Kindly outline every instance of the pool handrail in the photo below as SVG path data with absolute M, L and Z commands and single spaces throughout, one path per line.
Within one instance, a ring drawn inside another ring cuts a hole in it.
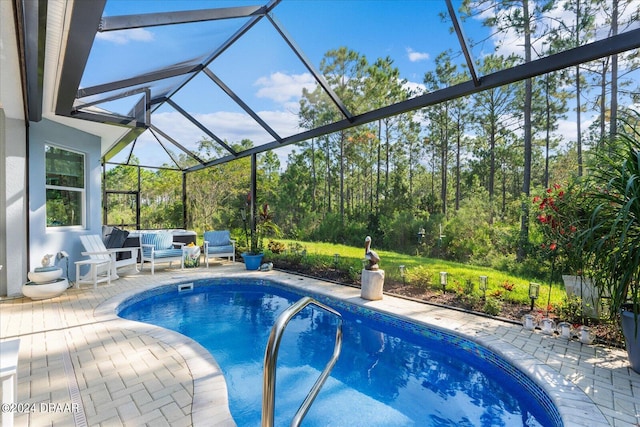
M 291 426 L 299 426 L 329 375 L 340 355 L 342 340 L 342 315 L 332 308 L 321 303 L 308 296 L 302 298 L 283 311 L 277 318 L 271 331 L 265 352 L 263 380 L 262 419 L 261 423 L 262 427 L 273 427 L 274 423 L 276 365 L 281 338 L 288 323 L 294 316 L 308 305 L 315 305 L 334 315 L 338 318 L 334 348 L 332 356 L 325 367 L 291 421 Z

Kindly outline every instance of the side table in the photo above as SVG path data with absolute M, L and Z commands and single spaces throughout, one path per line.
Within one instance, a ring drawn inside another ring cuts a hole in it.
M 182 247 L 183 251 L 184 261 L 184 267 L 189 268 L 198 267 L 200 264 L 200 259 L 201 251 L 199 246 L 188 246 L 186 245 Z
M 88 259 L 75 262 L 76 268 L 76 274 L 75 287 L 79 289 L 81 283 L 86 283 L 93 284 L 95 289 L 97 288 L 97 284 L 106 281 L 109 285 L 111 281 L 112 266 L 111 265 L 111 259 L 106 260 L 102 259 Z M 80 267 L 83 265 L 88 265 L 90 269 L 85 278 L 81 278 L 80 271 Z M 106 266 L 104 277 L 98 275 L 98 268 L 101 266 Z

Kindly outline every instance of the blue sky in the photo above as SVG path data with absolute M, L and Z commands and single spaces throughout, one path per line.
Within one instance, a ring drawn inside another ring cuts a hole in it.
M 456 36 L 450 32 L 450 23 L 442 21 L 439 15 L 447 10 L 442 0 L 405 0 L 387 1 L 343 0 L 327 1 L 305 0 L 284 0 L 274 9 L 274 15 L 317 69 L 324 54 L 329 50 L 345 46 L 363 55 L 372 63 L 378 58 L 390 57 L 404 78 L 414 87 L 421 87 L 425 71 L 433 70 L 436 56 L 447 49 L 461 52 Z M 265 18 L 249 31 L 242 39 L 208 66 L 263 119 L 283 137 L 297 132 L 298 101 L 303 87 L 314 87 L 314 79 Z M 239 26 L 238 19 L 102 33 L 98 35 L 93 47 L 100 54 L 91 56 L 81 85 L 89 86 L 123 78 L 185 61 L 197 63 Z M 273 139 L 217 88 L 207 77 L 196 78 L 173 98 L 221 138 L 232 142 L 249 137 L 257 146 Z M 256 1 L 185 1 L 107 0 L 105 16 L 164 11 L 261 4 Z M 152 116 L 153 123 L 190 149 L 205 134 L 166 105 Z M 466 36 L 476 41 L 485 38 L 490 32 L 477 20 L 468 20 L 463 25 Z M 501 51 L 506 54 L 522 49 L 517 35 L 506 33 Z M 478 58 L 494 49 L 493 40 L 472 47 L 472 57 Z M 152 157 L 157 150 L 147 145 L 153 140 L 147 131 L 139 140 L 138 148 Z M 107 107 L 128 109 L 131 102 L 118 101 Z M 569 134 L 576 128 L 569 118 L 563 125 Z M 289 148 L 279 153 L 283 162 Z M 460 65 L 464 58 L 459 54 L 456 59 Z M 164 83 L 158 82 L 152 87 L 161 87 Z M 453 1 L 456 8 L 461 1 Z
M 444 50 L 460 51 L 457 39 L 449 30 L 450 23 L 443 22 L 439 14 L 446 11 L 445 1 L 374 1 L 352 0 L 321 1 L 307 0 L 285 0 L 274 9 L 274 15 L 317 69 L 325 52 L 345 46 L 365 56 L 371 64 L 378 58 L 390 57 L 405 79 L 414 87 L 421 85 L 425 72 L 433 69 L 435 57 Z M 230 49 L 208 67 L 215 73 L 257 113 L 283 137 L 297 132 L 298 101 L 303 87 L 312 89 L 315 83 L 311 75 L 265 18 Z M 183 61 L 198 60 L 237 28 L 238 19 L 167 27 L 155 27 L 99 34 L 95 44 L 100 54 L 90 58 L 83 86 L 89 86 L 160 68 Z M 174 98 L 203 123 L 213 129 L 220 138 L 233 141 L 249 136 L 257 145 L 274 140 L 204 77 L 198 77 L 198 85 L 187 85 Z M 239 5 L 253 5 L 258 3 L 241 1 L 221 2 L 199 1 L 165 2 L 108 0 L 105 10 L 105 16 Z M 187 147 L 202 137 L 203 133 L 170 108 L 162 107 L 152 118 L 153 122 Z M 487 32 L 477 21 L 466 24 L 467 33 Z M 132 101 L 110 103 L 104 107 L 116 109 L 119 103 L 124 114 Z M 144 134 L 138 144 L 140 151 L 151 136 Z M 280 153 L 281 160 L 285 160 L 288 148 Z

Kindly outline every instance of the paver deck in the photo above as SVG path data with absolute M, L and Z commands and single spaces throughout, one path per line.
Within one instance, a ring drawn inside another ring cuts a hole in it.
M 218 366 L 212 356 L 198 344 L 178 333 L 116 317 L 115 309 L 120 302 L 136 293 L 159 285 L 209 277 L 247 276 L 268 277 L 293 286 L 303 285 L 313 291 L 347 299 L 355 303 L 404 316 L 464 335 L 503 355 L 545 388 L 558 407 L 566 426 L 638 426 L 640 421 L 640 375 L 630 369 L 623 350 L 565 340 L 501 321 L 388 296 L 377 302 L 359 299 L 359 289 L 324 282 L 279 272 L 247 272 L 240 263 L 226 263 L 210 267 L 180 270 L 159 268 L 153 277 L 147 272 L 133 275 L 93 288 L 69 289 L 60 297 L 39 301 L 22 298 L 0 300 L 0 347 L 2 340 L 20 338 L 16 426 L 109 426 L 122 425 L 143 426 L 235 426 L 228 411 L 226 386 Z

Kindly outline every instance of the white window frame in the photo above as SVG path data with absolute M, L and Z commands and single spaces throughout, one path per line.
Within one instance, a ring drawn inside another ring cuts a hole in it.
M 71 149 L 55 144 L 45 143 L 44 150 L 44 163 L 45 185 L 45 224 L 47 231 L 51 231 L 77 229 L 86 229 L 86 220 L 87 204 L 86 200 L 87 172 L 87 158 L 86 153 Z M 50 147 L 66 151 L 82 156 L 83 178 L 83 187 L 76 187 L 60 186 L 47 184 L 47 148 Z M 51 226 L 48 224 L 46 211 L 47 201 L 47 190 L 51 190 L 49 189 L 73 192 L 80 194 L 80 204 L 81 211 L 80 220 L 80 224 L 70 225 L 59 225 Z

